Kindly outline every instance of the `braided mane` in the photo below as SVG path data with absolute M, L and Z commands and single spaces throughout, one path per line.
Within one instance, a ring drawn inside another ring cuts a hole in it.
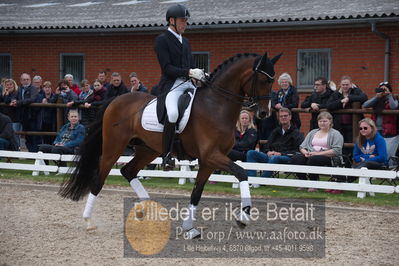
M 256 57 L 260 56 L 254 53 L 240 53 L 242 54 L 238 54 L 226 60 L 217 67 L 214 70 L 210 75 L 208 80 L 211 82 L 215 80 L 214 79 L 220 75 L 233 63 L 243 58 L 252 57 Z

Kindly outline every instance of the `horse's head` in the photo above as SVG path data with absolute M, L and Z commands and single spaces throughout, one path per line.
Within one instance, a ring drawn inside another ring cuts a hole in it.
M 256 58 L 253 65 L 252 73 L 250 82 L 246 82 L 246 86 L 243 88 L 245 93 L 249 96 L 249 101 L 248 105 L 252 108 L 256 108 L 256 116 L 261 119 L 268 117 L 270 112 L 269 103 L 271 99 L 272 85 L 274 81 L 275 73 L 274 68 L 274 64 L 278 61 L 282 54 L 277 55 L 273 59 L 269 59 L 266 52 L 263 56 Z

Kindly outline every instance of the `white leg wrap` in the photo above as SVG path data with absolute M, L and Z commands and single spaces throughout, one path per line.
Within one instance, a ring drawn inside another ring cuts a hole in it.
M 185 219 L 182 226 L 185 231 L 189 230 L 193 228 L 193 221 L 195 220 L 195 216 L 196 210 L 197 207 L 191 204 L 190 204 L 188 208 L 189 212 L 188 216 Z
M 91 193 L 90 193 L 87 199 L 87 200 L 83 214 L 83 218 L 90 218 L 92 216 L 92 212 L 94 207 L 97 196 L 96 196 Z
M 240 184 L 240 188 L 241 202 L 242 206 L 241 204 L 242 209 L 243 207 L 252 206 L 249 185 L 248 181 L 242 181 L 238 184 Z
M 150 198 L 149 194 L 147 192 L 141 183 L 138 179 L 139 178 L 135 178 L 131 180 L 130 183 L 131 186 L 137 195 L 140 200 L 146 200 Z

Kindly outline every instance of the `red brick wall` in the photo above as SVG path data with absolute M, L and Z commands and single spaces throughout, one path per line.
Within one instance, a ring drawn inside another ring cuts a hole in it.
M 185 36 L 190 40 L 193 51 L 205 51 L 210 53 L 210 68 L 213 69 L 226 59 L 238 53 L 251 52 L 262 54 L 267 50 L 270 57 L 281 52 L 285 53 L 276 66 L 277 75 L 286 72 L 290 73 L 295 83 L 296 77 L 297 49 L 330 48 L 332 57 L 331 71 L 332 79 L 338 84 L 341 76 L 350 75 L 355 83 L 366 92 L 369 96 L 373 96 L 373 90 L 383 79 L 385 41 L 378 36 L 371 32 L 371 26 L 361 28 L 270 31 L 219 33 L 190 33 L 188 30 Z M 153 41 L 157 34 L 130 35 L 123 34 L 110 36 L 0 36 L 0 53 L 10 53 L 12 57 L 13 78 L 18 81 L 20 72 L 27 72 L 33 75 L 41 75 L 44 80 L 49 80 L 55 84 L 59 78 L 60 53 L 83 53 L 85 57 L 85 68 L 86 78 L 91 81 L 96 78 L 98 71 L 106 69 L 110 72 L 119 71 L 127 82 L 128 73 L 136 71 L 145 85 L 150 88 L 158 82 L 160 74 L 159 68 L 153 48 Z M 399 83 L 399 27 L 384 27 L 376 25 L 378 29 L 391 37 L 391 66 L 390 79 L 397 94 Z M 302 113 L 303 130 L 307 132 L 309 116 Z M 301 103 L 306 95 L 301 94 Z M 277 90 L 277 82 L 273 86 Z

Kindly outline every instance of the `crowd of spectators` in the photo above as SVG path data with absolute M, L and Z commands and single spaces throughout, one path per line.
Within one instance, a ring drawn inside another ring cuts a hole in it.
M 144 85 L 139 79 L 137 74 L 133 71 L 129 76 L 130 85 L 129 89 L 124 83 L 120 74 L 116 72 L 112 73 L 110 82 L 107 81 L 107 76 L 106 72 L 100 71 L 97 78 L 92 84 L 89 80 L 85 79 L 80 82 L 80 86 L 74 82 L 74 77 L 70 74 L 66 74 L 63 79 L 59 80 L 55 86 L 49 81 L 43 81 L 39 75 L 32 78 L 28 73 L 22 73 L 19 81 L 20 87 L 14 79 L 3 79 L 0 88 L 0 103 L 6 104 L 0 107 L 0 112 L 10 119 L 13 132 L 35 132 L 39 131 L 46 132 L 56 132 L 56 108 L 36 107 L 28 106 L 32 103 L 40 103 L 45 104 L 62 103 L 67 105 L 64 111 L 65 115 L 63 123 L 66 124 L 70 123 L 69 118 L 67 115 L 69 111 L 78 108 L 79 125 L 86 127 L 94 120 L 98 109 L 93 107 L 98 107 L 105 103 L 122 94 L 136 91 L 148 93 L 148 91 Z M 25 134 L 16 138 L 17 144 L 17 150 L 24 148 L 31 152 L 37 152 L 42 144 L 53 145 L 55 136 L 47 135 L 42 136 L 30 134 Z M 12 148 L 8 145 L 6 145 L 8 149 Z
M 343 76 L 337 86 L 332 82 L 323 77 L 319 77 L 314 80 L 314 89 L 299 106 L 299 97 L 297 90 L 293 85 L 291 76 L 287 73 L 283 73 L 278 80 L 279 89 L 272 92 L 271 98 L 272 116 L 262 120 L 254 118 L 259 140 L 257 149 L 246 150 L 241 154 L 246 154 L 245 159 L 240 156 L 233 156 L 242 142 L 240 135 L 236 133 L 236 143 L 229 157 L 234 160 L 263 163 L 286 164 L 322 166 L 341 166 L 359 168 L 364 167 L 374 169 L 380 169 L 388 165 L 388 158 L 386 144 L 384 138 L 395 137 L 398 131 L 398 114 L 381 113 L 385 110 L 398 110 L 398 97 L 393 95 L 392 86 L 387 82 L 381 82 L 375 90 L 375 96 L 368 100 L 367 95 L 358 87 L 354 84 L 349 76 Z M 359 133 L 358 138 L 353 138 L 354 127 L 352 113 L 335 113 L 333 117 L 330 112 L 343 109 L 358 109 L 361 108 L 373 108 L 374 113 L 367 119 L 360 113 L 360 121 L 356 129 Z M 292 108 L 299 107 L 312 114 L 309 123 L 309 131 L 303 140 L 303 134 L 299 131 L 302 124 L 297 112 L 291 112 Z M 305 180 L 318 180 L 319 176 L 315 174 L 296 173 L 297 178 Z M 353 182 L 357 177 L 345 177 L 332 175 L 331 180 L 339 182 Z M 264 178 L 273 176 L 273 171 L 264 171 L 259 175 Z M 247 170 L 248 176 L 257 176 L 257 170 Z M 326 190 L 326 192 L 337 194 L 343 192 L 339 190 Z M 354 143 L 354 149 L 348 145 L 345 149 L 344 143 Z M 306 191 L 313 192 L 318 190 L 311 187 Z M 251 187 L 259 187 L 254 183 Z

